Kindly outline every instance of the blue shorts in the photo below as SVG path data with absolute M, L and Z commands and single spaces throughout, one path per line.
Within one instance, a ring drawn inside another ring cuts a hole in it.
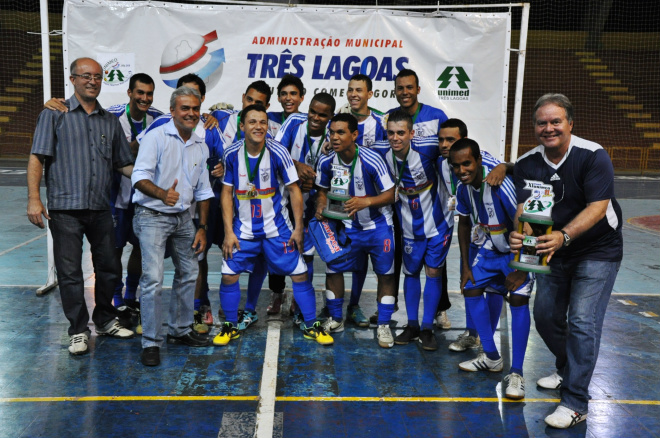
M 223 260 L 222 274 L 230 275 L 239 274 L 243 272 L 253 272 L 255 263 L 263 262 L 264 257 L 267 264 L 268 272 L 280 275 L 298 275 L 307 272 L 307 266 L 298 250 L 294 247 L 287 246 L 290 237 L 280 236 L 269 238 L 263 238 L 252 240 L 239 239 L 240 250 L 235 249 L 232 258 Z M 258 257 L 263 254 L 263 258 Z
M 472 272 L 476 285 L 469 281 L 465 285 L 465 290 L 478 289 L 485 289 L 485 291 L 505 295 L 509 293 L 523 296 L 530 297 L 532 292 L 534 281 L 533 275 L 528 273 L 525 282 L 515 291 L 509 292 L 504 285 L 506 276 L 515 270 L 508 266 L 509 262 L 514 259 L 514 254 L 510 253 L 506 254 L 502 254 L 489 250 L 481 248 L 477 254 L 472 264 Z
M 336 263 L 327 264 L 326 273 L 337 273 L 361 271 L 366 269 L 365 262 L 367 254 L 370 255 L 374 272 L 379 275 L 386 275 L 394 273 L 394 262 L 395 244 L 393 227 L 388 225 L 383 225 L 370 230 L 361 230 L 354 228 L 346 228 L 346 234 L 351 240 L 351 252 L 346 259 Z
M 403 238 L 403 272 L 407 275 L 416 275 L 420 273 L 424 264 L 431 268 L 440 268 L 445 265 L 446 257 L 449 251 L 452 238 L 451 232 L 445 235 L 437 235 L 431 238 L 415 240 Z
M 131 243 L 134 246 L 139 246 L 139 242 L 133 231 L 134 204 L 130 204 L 128 209 L 123 209 L 114 207 L 112 213 L 115 238 L 115 248 L 119 249 L 125 247 L 127 243 Z

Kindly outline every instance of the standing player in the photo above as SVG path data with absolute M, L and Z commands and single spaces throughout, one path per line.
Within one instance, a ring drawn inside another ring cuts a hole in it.
M 334 154 L 322 157 L 318 164 L 316 184 L 318 188 L 316 217 L 322 220 L 322 212 L 327 200 L 327 193 L 332 186 L 344 189 L 352 198 L 345 202 L 345 211 L 352 219 L 342 221 L 351 240 L 352 252 L 345 261 L 328 264 L 326 270 L 326 302 L 330 317 L 323 323 L 327 332 L 339 332 L 344 330 L 344 323 L 342 313 L 344 290 L 343 272 L 364 269 L 363 262 L 366 254 L 370 254 L 373 267 L 378 279 L 378 327 L 377 334 L 379 345 L 385 348 L 390 348 L 395 344 L 389 325 L 395 305 L 396 286 L 394 276 L 394 237 L 391 205 L 394 201 L 394 184 L 384 161 L 378 153 L 367 148 L 357 146 L 355 142 L 358 135 L 357 119 L 349 114 L 338 114 L 332 118 L 330 128 L 330 140 Z
M 307 276 L 306 267 L 300 252 L 303 247 L 303 202 L 301 192 L 297 184 L 298 178 L 291 156 L 281 144 L 266 138 L 269 123 L 264 106 L 250 105 L 243 110 L 240 128 L 245 134 L 245 139 L 237 142 L 227 149 L 225 156 L 226 168 L 221 199 L 225 230 L 223 249 L 224 260 L 220 293 L 221 303 L 227 317 L 221 331 L 213 340 L 214 345 L 225 345 L 241 335 L 238 329 L 238 306 L 240 298 L 239 274 L 243 272 L 252 270 L 260 255 L 264 255 L 269 270 L 279 275 L 291 275 L 294 296 L 304 316 L 304 336 L 326 346 L 334 341 L 315 320 L 316 304 L 314 290 Z M 290 197 L 295 223 L 295 230 L 291 224 L 287 208 Z
M 486 370 L 499 373 L 503 368 L 503 361 L 494 342 L 489 309 L 483 297 L 484 293 L 510 294 L 509 299 L 511 314 L 512 348 L 512 360 L 510 373 L 505 377 L 506 386 L 505 397 L 521 400 L 524 396 L 523 364 L 530 328 L 529 298 L 533 287 L 533 276 L 524 272 L 514 270 L 507 265 L 513 258 L 508 242 L 508 236 L 512 228 L 517 206 L 512 178 L 506 177 L 501 187 L 492 187 L 485 183 L 485 178 L 491 168 L 482 163 L 479 146 L 475 141 L 465 138 L 454 143 L 450 150 L 450 160 L 460 182 L 457 188 L 457 200 L 456 211 L 460 215 L 458 233 L 462 264 L 461 288 L 484 350 L 474 359 L 460 363 L 459 368 L 465 371 Z M 477 255 L 470 262 L 469 247 L 471 242 L 479 247 Z
M 438 143 L 436 137 L 414 138 L 412 118 L 407 112 L 399 110 L 390 114 L 387 123 L 388 142 L 377 142 L 373 148 L 382 152 L 390 171 L 394 176 L 397 194 L 396 205 L 403 236 L 403 251 L 404 293 L 408 318 L 408 323 L 403 332 L 394 339 L 395 344 L 404 345 L 419 339 L 423 349 L 431 351 L 437 350 L 438 346 L 433 331 L 433 321 L 442 290 L 441 285 L 441 274 L 445 267 L 445 260 L 451 243 L 451 229 L 445 220 L 443 206 L 439 201 L 437 186 L 438 180 L 435 164 L 439 154 Z M 424 311 L 420 332 L 419 313 L 419 306 L 421 295 L 420 273 L 425 266 L 426 280 L 424 291 Z

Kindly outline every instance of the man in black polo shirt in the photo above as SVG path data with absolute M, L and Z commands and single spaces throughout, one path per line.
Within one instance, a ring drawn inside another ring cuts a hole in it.
M 109 201 L 113 169 L 131 177 L 133 157 L 119 122 L 114 115 L 104 110 L 96 99 L 100 92 L 103 77 L 101 66 L 91 58 L 79 58 L 72 63 L 70 80 L 74 87 L 74 95 L 64 103 L 69 111 L 65 113 L 46 109 L 39 116 L 27 169 L 28 197 L 27 214 L 30 222 L 44 229 L 43 216 L 48 219 L 53 238 L 55 263 L 64 313 L 70 323 L 68 331 L 70 338 L 69 352 L 74 355 L 86 354 L 90 331 L 88 327 L 89 316 L 84 296 L 84 282 L 81 264 L 83 234 L 90 243 L 95 275 L 95 307 L 92 317 L 97 334 L 123 338 L 133 337 L 133 332 L 119 325 L 112 302 L 114 286 L 120 272 L 114 254 L 115 241 Z M 45 163 L 48 211 L 41 201 L 39 187 Z

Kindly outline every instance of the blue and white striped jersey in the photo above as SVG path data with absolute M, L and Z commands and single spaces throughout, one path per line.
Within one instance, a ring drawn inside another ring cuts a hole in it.
M 438 136 L 441 124 L 448 119 L 443 110 L 419 102 L 420 107 L 419 112 L 415 118 L 413 115 L 413 126 L 415 138 L 416 137 Z M 388 110 L 388 114 L 401 108 L 399 107 Z M 384 118 L 384 126 L 386 126 L 387 121 L 387 117 Z
M 358 158 L 354 169 L 354 173 L 350 179 L 349 186 L 349 195 L 353 197 L 360 197 L 375 196 L 392 188 L 394 184 L 386 164 L 378 152 L 362 147 L 358 147 Z M 343 220 L 346 227 L 360 229 L 374 229 L 378 226 L 393 225 L 391 204 L 380 208 L 367 208 L 358 212 L 352 220 Z M 350 175 L 351 163 L 343 163 L 337 154 L 331 153 L 330 155 L 322 156 L 318 162 L 316 183 L 319 187 L 330 188 L 331 181 L 335 173 Z
M 217 110 L 211 113 L 218 121 L 219 126 L 218 127 L 222 138 L 226 146 L 230 145 L 240 140 L 244 139 L 244 133 L 238 129 L 240 111 L 227 109 L 225 110 Z M 268 129 L 267 138 L 274 138 L 275 134 L 279 129 L 281 123 L 275 123 L 269 116 L 268 121 L 269 128 Z
M 395 203 L 401 222 L 404 238 L 417 240 L 430 238 L 439 234 L 444 235 L 448 233 L 449 227 L 445 220 L 443 205 L 438 200 L 438 175 L 436 171 L 436 161 L 440 152 L 437 137 L 413 138 L 405 163 L 394 156 L 388 141 L 376 142 L 371 149 L 380 152 L 385 160 L 396 184 L 398 179 L 398 190 L 399 200 Z
M 272 137 L 275 138 L 281 128 L 281 127 L 287 118 L 282 110 L 281 112 L 268 112 L 267 114 L 268 116 L 269 132 Z
M 483 248 L 500 253 L 510 253 L 508 238 L 513 226 L 513 222 L 517 209 L 516 192 L 512 178 L 507 176 L 500 187 L 493 187 L 484 182 L 481 188 L 477 189 L 470 185 L 465 185 L 459 182 L 457 189 L 457 200 L 456 213 L 462 216 L 470 216 L 473 224 L 478 226 L 477 232 L 484 234 L 485 240 L 482 245 Z M 483 164 L 484 178 L 492 169 L 488 164 Z
M 370 147 L 377 141 L 387 140 L 387 135 L 385 127 L 383 123 L 383 115 L 370 110 L 370 116 L 363 121 L 358 123 L 358 137 L 356 140 L 356 144 L 366 147 Z
M 156 118 L 164 114 L 160 111 L 152 107 L 148 109 L 143 120 L 137 121 L 132 118 L 129 120 L 126 112 L 127 104 L 121 104 L 109 107 L 107 111 L 118 117 L 120 124 L 128 142 L 132 142 L 140 133 L 153 123 Z M 122 175 L 118 172 L 115 172 L 111 192 L 110 202 L 113 207 L 123 209 L 127 209 L 131 201 L 132 193 L 132 186 L 130 178 Z
M 298 181 L 298 176 L 290 154 L 282 145 L 271 139 L 267 139 L 263 156 L 258 169 L 255 168 L 259 157 L 248 156 L 248 164 L 245 158 L 245 140 L 237 141 L 225 150 L 225 172 L 223 184 L 234 187 L 234 212 L 233 229 L 235 234 L 241 239 L 252 240 L 258 238 L 269 238 L 288 233 L 293 229 L 287 208 L 287 202 L 286 186 Z M 248 165 L 254 170 L 254 195 L 250 196 L 250 183 L 248 175 Z

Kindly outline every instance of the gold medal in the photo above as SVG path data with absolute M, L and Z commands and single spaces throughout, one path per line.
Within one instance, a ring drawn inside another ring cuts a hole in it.
M 257 197 L 257 191 L 255 185 L 251 183 L 249 183 L 247 188 L 246 195 L 248 198 L 253 199 Z

